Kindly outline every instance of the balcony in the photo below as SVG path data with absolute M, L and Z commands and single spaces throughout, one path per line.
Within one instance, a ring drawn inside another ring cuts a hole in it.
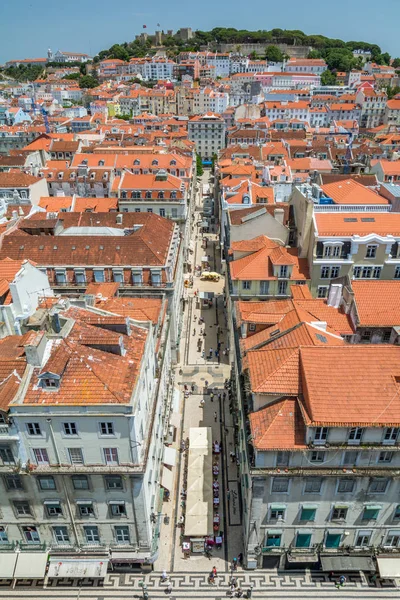
M 13 426 L 10 425 L 5 423 L 1 423 L 0 426 L 0 440 L 5 441 L 18 441 L 19 437 L 16 430 Z

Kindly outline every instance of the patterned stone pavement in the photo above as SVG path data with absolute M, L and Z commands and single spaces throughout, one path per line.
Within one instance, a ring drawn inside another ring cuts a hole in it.
M 180 598 L 206 599 L 219 599 L 229 597 L 229 573 L 223 573 L 218 576 L 216 585 L 209 585 L 208 574 L 203 572 L 181 573 L 174 573 L 171 577 L 173 589 L 171 594 L 167 594 L 166 584 L 160 582 L 160 574 L 154 572 L 143 577 L 136 574 L 108 574 L 103 583 L 87 579 L 82 582 L 75 580 L 51 580 L 45 590 L 43 590 L 43 581 L 20 581 L 14 590 L 10 589 L 10 582 L 0 580 L 0 599 L 14 597 L 31 599 L 48 598 L 55 600 L 79 599 L 86 598 L 96 600 L 115 600 L 129 598 L 143 598 L 140 583 L 144 578 L 149 596 L 149 600 L 168 597 L 172 600 Z M 382 600 L 399 598 L 399 591 L 394 582 L 374 581 L 362 575 L 349 575 L 345 587 L 337 589 L 328 574 L 316 572 L 277 573 L 275 570 L 266 572 L 238 572 L 237 579 L 245 593 L 249 589 L 250 583 L 254 585 L 252 598 L 262 599 L 319 599 L 332 597 L 349 600 L 353 599 L 376 598 Z

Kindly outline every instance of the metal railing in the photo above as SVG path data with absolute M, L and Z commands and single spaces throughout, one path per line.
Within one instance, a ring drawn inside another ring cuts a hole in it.
M 389 212 L 393 209 L 391 205 L 332 205 L 314 204 L 314 212 L 365 212 Z

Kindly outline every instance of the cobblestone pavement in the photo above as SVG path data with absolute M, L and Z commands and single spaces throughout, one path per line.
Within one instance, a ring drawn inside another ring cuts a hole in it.
M 144 578 L 150 600 L 168 597 L 172 600 L 176 598 L 217 599 L 229 597 L 229 584 L 230 574 L 226 573 L 219 574 L 216 585 L 209 585 L 205 572 L 179 573 L 171 574 L 172 594 L 166 594 L 166 584 L 160 582 L 160 574 L 154 572 L 143 577 L 136 574 L 108 574 L 102 585 L 87 579 L 81 587 L 78 581 L 52 580 L 44 591 L 42 582 L 21 582 L 12 592 L 6 582 L 0 582 L 0 599 L 12 597 L 27 598 L 51 598 L 52 600 L 89 598 L 95 600 L 116 600 L 124 598 L 143 598 L 140 583 Z M 328 574 L 307 571 L 281 574 L 275 571 L 261 572 L 248 572 L 238 571 L 237 576 L 238 582 L 246 593 L 252 583 L 254 584 L 252 598 L 299 600 L 308 599 L 337 598 L 350 600 L 354 598 L 377 598 L 381 600 L 399 598 L 399 590 L 393 582 L 374 581 L 361 575 L 349 575 L 343 588 L 337 589 Z

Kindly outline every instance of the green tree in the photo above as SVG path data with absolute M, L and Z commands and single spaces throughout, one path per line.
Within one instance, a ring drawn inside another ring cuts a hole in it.
M 389 100 L 393 99 L 397 94 L 400 94 L 400 87 L 398 86 L 394 86 L 392 87 L 388 85 L 382 87 L 383 90 L 386 91 L 387 96 Z
M 79 80 L 81 78 L 81 74 L 79 73 L 70 73 L 72 74 L 65 75 L 63 78 L 67 80 Z
M 280 49 L 276 46 L 275 45 L 271 45 L 266 48 L 265 56 L 266 60 L 270 61 L 271 62 L 282 62 L 284 58 L 284 56 Z
M 202 176 L 204 172 L 203 166 L 202 164 L 202 160 L 199 154 L 197 154 L 196 157 L 196 173 L 198 177 Z
M 91 75 L 85 75 L 80 78 L 79 83 L 80 88 L 84 89 L 88 89 L 97 87 L 99 85 L 99 81 L 94 77 Z
M 324 85 L 336 85 L 336 74 L 328 70 L 327 70 L 322 73 L 321 78 L 321 84 Z
M 314 49 L 310 51 L 309 52 L 307 58 L 312 59 L 317 59 L 321 58 L 321 54 L 320 51 Z

